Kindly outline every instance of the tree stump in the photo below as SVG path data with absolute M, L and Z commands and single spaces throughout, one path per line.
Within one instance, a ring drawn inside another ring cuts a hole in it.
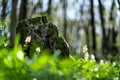
M 28 57 L 29 56 L 31 55 L 29 54 L 33 54 L 36 48 L 39 47 L 40 47 L 41 50 L 48 50 L 51 52 L 49 53 L 54 53 L 55 50 L 60 50 L 61 52 L 60 56 L 66 57 L 64 56 L 69 56 L 69 48 L 67 43 L 64 39 L 63 37 L 59 36 L 58 30 L 56 26 L 53 24 L 48 22 L 46 17 L 44 16 L 42 17 L 37 17 L 29 19 L 26 19 L 22 20 L 17 24 L 16 33 L 19 33 L 21 36 L 20 43 L 24 48 L 24 46 L 26 43 L 25 41 L 28 35 L 29 36 L 31 37 L 31 41 L 27 43 L 29 44 L 26 45 L 28 45 L 26 49 L 25 50 L 25 51 Z

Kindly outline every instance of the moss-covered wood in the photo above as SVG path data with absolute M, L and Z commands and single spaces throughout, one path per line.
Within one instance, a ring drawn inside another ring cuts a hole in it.
M 17 33 L 19 33 L 21 35 L 20 44 L 21 42 L 22 46 L 25 44 L 25 40 L 27 36 L 31 36 L 31 40 L 28 45 L 27 49 L 25 49 L 25 53 L 26 52 L 28 56 L 34 52 L 36 48 L 36 47 L 40 47 L 42 51 L 43 50 L 47 50 L 46 49 L 50 51 L 52 54 L 55 50 L 59 50 L 57 49 L 61 50 L 61 54 L 59 55 L 66 57 L 64 56 L 68 56 L 69 54 L 69 49 L 67 44 L 65 40 L 63 39 L 65 38 L 60 37 L 56 26 L 53 24 L 48 22 L 45 16 L 41 17 L 39 17 L 28 19 L 23 20 L 19 22 L 17 26 L 17 31 L 16 29 Z

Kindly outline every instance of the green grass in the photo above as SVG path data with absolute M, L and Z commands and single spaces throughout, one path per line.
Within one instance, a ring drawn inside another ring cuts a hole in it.
M 97 62 L 92 59 L 88 59 L 78 57 L 70 55 L 68 58 L 63 59 L 59 58 L 59 51 L 55 51 L 54 54 L 55 55 L 50 55 L 49 52 L 45 51 L 41 51 L 39 54 L 36 52 L 33 53 L 33 58 L 29 59 L 28 57 L 24 56 L 25 54 L 19 44 L 19 37 L 17 37 L 16 40 L 14 48 L 9 49 L 11 48 L 4 47 L 4 42 L 0 41 L 0 80 L 119 80 L 120 78 L 120 64 L 118 63 L 106 61 L 101 60 L 100 62 Z M 84 53 L 87 53 L 87 49 L 85 47 Z

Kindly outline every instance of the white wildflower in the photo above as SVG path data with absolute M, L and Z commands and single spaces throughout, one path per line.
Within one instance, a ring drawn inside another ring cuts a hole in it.
M 83 48 L 83 53 L 89 52 L 88 51 L 87 45 L 86 44 Z
M 31 41 L 31 36 L 27 36 L 27 38 L 25 40 L 26 44 L 27 43 Z
M 11 56 L 8 55 L 7 58 L 10 62 L 12 60 Z
M 117 77 L 112 80 L 119 80 L 119 78 Z
M 116 62 L 113 62 L 112 65 L 115 66 L 116 64 Z
M 104 64 L 104 60 L 101 59 L 100 62 L 103 66 Z
M 64 73 L 60 70 L 58 70 L 58 74 L 60 75 L 64 75 Z
M 38 80 L 35 78 L 33 78 L 33 80 Z
M 89 55 L 87 51 L 84 55 L 84 59 L 87 61 L 89 59 Z
M 97 78 L 99 78 L 99 75 L 96 75 Z
M 95 62 L 95 58 L 94 54 L 91 54 L 91 60 Z
M 36 50 L 36 52 L 40 53 L 41 50 L 40 47 L 38 47 L 34 50 Z
M 86 60 L 90 59 L 89 58 L 89 55 L 87 46 L 86 44 L 83 48 L 84 58 Z
M 98 66 L 94 68 L 94 71 L 97 72 L 99 67 Z
M 22 60 L 24 57 L 24 53 L 23 52 L 19 50 L 17 54 L 18 59 Z
M 7 47 L 9 45 L 6 43 L 5 42 L 4 47 Z

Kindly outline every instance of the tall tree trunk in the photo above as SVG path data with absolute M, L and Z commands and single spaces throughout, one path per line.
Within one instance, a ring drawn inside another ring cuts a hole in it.
M 85 31 L 85 35 L 87 44 L 88 49 L 90 49 L 90 44 L 89 40 L 90 42 L 89 38 L 90 40 L 89 35 L 89 25 L 85 25 L 85 29 L 84 27 Z
M 105 26 L 104 13 L 104 7 L 101 2 L 101 0 L 98 0 L 99 4 L 99 7 L 100 17 L 102 29 L 102 50 L 103 56 L 105 54 L 106 44 L 106 40 L 105 33 L 106 35 L 105 30 Z
M 120 11 L 120 0 L 118 0 L 119 8 Z
M 115 28 L 113 26 L 112 31 L 112 53 L 114 57 L 118 52 L 118 49 L 116 45 L 117 41 L 117 39 L 118 31 L 115 31 Z
M 14 41 L 16 32 L 16 28 L 17 18 L 17 6 L 18 0 L 12 0 L 12 8 L 10 17 L 11 21 L 10 24 L 10 45 L 13 46 L 14 45 Z
M 6 11 L 8 0 L 2 0 L 2 8 L 1 17 L 1 21 L 4 22 L 7 14 Z M 2 30 L 1 29 L 0 32 L 0 37 L 2 33 L 2 31 L 3 30 L 4 31 L 6 29 L 2 28 Z
M 67 0 L 63 0 L 63 11 L 64 19 L 63 30 L 63 34 L 65 39 L 67 40 L 67 19 L 66 21 L 67 15 Z
M 48 3 L 48 8 L 46 12 L 48 16 L 48 17 L 51 21 L 51 19 L 52 7 L 52 0 L 49 0 Z
M 84 24 L 84 18 L 85 17 L 81 17 L 84 16 L 84 10 L 85 0 L 84 0 L 82 5 L 80 7 L 80 11 L 81 15 L 80 18 L 83 19 L 82 21 L 81 19 L 81 24 L 83 24 L 85 33 L 86 43 L 89 50 L 90 45 L 89 47 L 89 26 L 87 22 L 87 18 L 85 18 L 86 22 Z
M 112 24 L 111 23 L 112 27 L 112 36 L 111 34 L 112 38 L 112 45 L 111 50 L 113 51 L 111 51 L 114 56 L 116 55 L 117 52 L 118 54 L 118 50 L 116 45 L 117 41 L 116 38 L 117 40 L 117 36 L 118 32 L 119 31 L 115 30 L 115 19 L 114 14 L 115 16 L 114 12 L 115 6 L 115 1 L 113 0 L 110 14 L 110 21 Z
M 52 0 L 50 0 L 48 1 L 48 5 L 47 14 L 50 15 L 51 15 L 51 11 L 52 5 Z
M 93 47 L 91 48 L 93 48 L 93 52 L 95 55 L 96 47 L 96 35 L 95 31 L 94 18 L 94 0 L 90 0 L 91 6 L 91 20 L 92 32 L 92 40 L 93 38 L 92 43 Z
M 23 19 L 26 19 L 27 17 L 27 6 L 28 2 L 27 1 L 29 0 L 21 0 L 20 10 L 19 17 L 19 21 Z
M 36 4 L 34 6 L 32 10 L 32 14 L 36 13 L 37 8 L 39 8 L 39 10 L 40 8 L 39 13 L 42 13 L 43 4 L 43 0 L 38 0 Z
M 7 4 L 8 0 L 2 0 L 2 11 L 1 16 L 1 20 L 3 23 L 7 14 L 6 13 Z

